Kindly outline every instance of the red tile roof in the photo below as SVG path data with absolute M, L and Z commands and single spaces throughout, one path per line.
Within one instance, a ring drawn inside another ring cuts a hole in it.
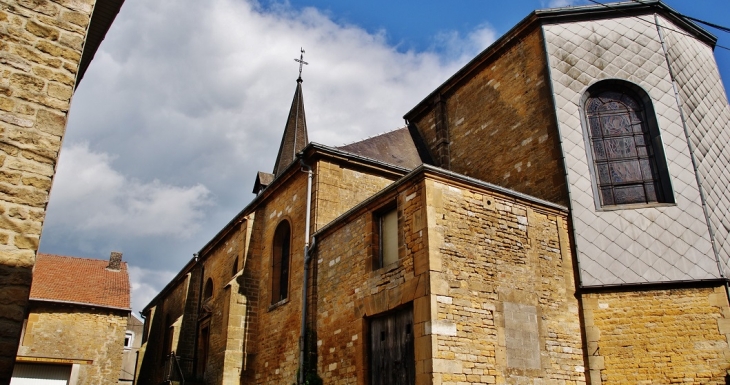
M 120 271 L 108 270 L 109 261 L 105 260 L 71 257 L 38 253 L 31 288 L 30 299 L 35 300 L 65 302 L 113 308 L 130 309 L 130 285 L 127 264 L 122 262 Z

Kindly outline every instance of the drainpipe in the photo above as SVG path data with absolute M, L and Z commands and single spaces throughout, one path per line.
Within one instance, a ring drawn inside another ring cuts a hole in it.
M 300 336 L 300 342 L 299 373 L 298 384 L 304 384 L 305 359 L 306 325 L 307 303 L 307 294 L 308 280 L 310 255 L 310 227 L 311 213 L 312 183 L 313 175 L 312 168 L 305 163 L 303 159 L 299 157 L 302 172 L 308 173 L 307 181 L 305 229 L 304 264 L 303 277 L 302 300 L 301 325 Z

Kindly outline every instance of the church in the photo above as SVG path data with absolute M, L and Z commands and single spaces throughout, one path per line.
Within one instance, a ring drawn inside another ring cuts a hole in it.
M 405 114 L 406 127 L 339 148 L 309 142 L 300 72 L 274 169 L 256 174 L 255 198 L 206 244 L 144 309 L 145 326 L 136 379 L 139 384 L 509 384 L 727 384 L 730 367 L 730 312 L 727 277 L 730 273 L 729 108 L 713 53 L 716 37 L 657 0 L 535 10 Z

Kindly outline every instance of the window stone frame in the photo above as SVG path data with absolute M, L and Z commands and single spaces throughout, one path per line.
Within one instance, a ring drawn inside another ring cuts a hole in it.
M 584 144 L 591 181 L 594 201 L 596 211 L 607 211 L 654 207 L 675 206 L 674 194 L 663 144 L 661 133 L 651 97 L 643 88 L 631 82 L 620 79 L 606 79 L 597 82 L 588 87 L 581 97 L 579 107 Z M 656 179 L 661 190 L 662 197 L 653 202 L 639 203 L 628 203 L 608 205 L 602 204 L 593 146 L 591 142 L 590 127 L 586 109 L 588 100 L 593 96 L 606 91 L 613 91 L 629 95 L 642 105 L 645 122 L 649 131 L 650 141 L 653 151 L 658 175 Z

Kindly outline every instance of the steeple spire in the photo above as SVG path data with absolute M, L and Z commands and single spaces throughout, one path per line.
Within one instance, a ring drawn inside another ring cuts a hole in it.
M 286 124 L 280 147 L 273 172 L 276 177 L 281 174 L 296 158 L 296 154 L 300 151 L 305 148 L 308 143 L 308 139 L 302 89 L 301 85 L 303 81 L 301 75 L 303 65 L 309 64 L 303 60 L 303 55 L 305 51 L 301 49 L 300 59 L 293 59 L 299 63 L 299 76 L 296 80 L 297 84 L 294 96 Z

